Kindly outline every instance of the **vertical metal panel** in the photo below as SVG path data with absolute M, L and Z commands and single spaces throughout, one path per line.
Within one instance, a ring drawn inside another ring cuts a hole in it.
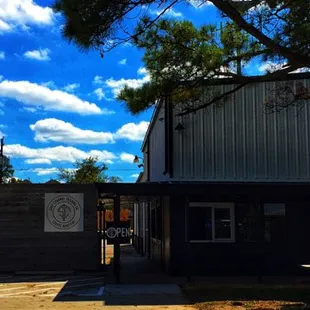
M 193 178 L 197 175 L 198 176 L 196 173 L 195 168 L 198 163 L 197 159 L 197 155 L 199 152 L 199 146 L 200 144 L 198 139 L 199 136 L 199 132 L 197 126 L 196 127 L 197 119 L 196 114 L 190 114 L 189 117 L 189 125 L 191 128 L 190 148 L 188 153 L 190 165 L 190 177 Z M 197 139 L 194 139 L 196 135 Z
M 243 88 L 243 103 L 245 106 L 245 114 L 244 133 L 245 139 L 244 146 L 244 150 L 246 158 L 246 172 L 245 177 L 250 179 L 254 179 L 256 175 L 255 153 L 254 148 L 255 150 L 255 137 L 253 140 L 253 134 L 255 125 L 255 121 L 253 117 L 253 93 L 255 89 L 252 85 L 249 89 L 248 96 Z M 251 144 L 247 143 L 247 141 L 251 141 L 252 140 Z
M 306 172 L 307 172 L 305 177 L 308 178 L 310 177 L 310 173 L 309 152 L 309 121 L 310 114 L 309 112 L 310 110 L 307 104 L 305 107 L 305 144 L 305 156 L 306 168 Z
M 186 129 L 182 131 L 182 147 L 183 163 L 184 175 L 186 178 L 191 179 L 191 174 L 192 162 L 194 159 L 192 155 L 192 126 L 189 114 L 185 117 L 183 117 L 183 124 L 185 128 Z
M 154 119 L 154 125 L 150 133 L 149 138 L 149 143 L 150 161 L 149 165 L 150 171 L 150 181 L 164 181 L 169 179 L 169 176 L 162 173 L 165 171 L 165 123 L 164 116 L 165 118 L 164 108 L 163 104 L 159 111 L 157 118 Z
M 235 110 L 236 112 L 234 121 L 236 125 L 236 133 L 235 131 L 236 137 L 236 173 L 237 179 L 243 179 L 245 174 L 244 167 L 244 154 L 243 150 L 244 146 L 243 127 L 244 118 L 243 117 L 243 107 L 244 109 L 242 102 L 242 91 L 235 93 L 231 100 L 232 100 L 232 104 L 234 104 L 236 108 Z M 233 101 L 234 96 L 235 100 Z
M 252 147 L 253 152 L 252 157 L 253 155 L 253 179 L 257 179 L 258 177 L 258 151 L 257 142 L 258 135 L 257 128 L 257 110 L 256 97 L 255 97 L 257 89 L 253 86 L 253 90 L 249 96 L 249 100 L 252 102 L 248 105 L 251 105 L 252 111 L 252 116 L 251 120 L 252 120 L 253 127 L 252 138 L 249 134 L 249 139 L 252 139 L 253 143 L 253 149 Z
M 208 175 L 211 176 L 213 172 L 212 173 L 213 165 L 212 167 L 213 159 L 213 148 L 212 139 L 213 137 L 211 133 L 212 129 L 212 126 L 211 121 L 205 121 L 212 118 L 213 108 L 213 106 L 209 106 L 211 107 L 207 107 L 203 114 L 204 132 L 204 150 L 203 154 L 204 160 L 204 176 Z
M 310 130 L 309 125 L 310 110 L 308 106 L 298 113 L 296 109 L 285 110 L 275 114 L 266 114 L 263 108 L 264 103 L 268 97 L 272 88 L 279 82 L 265 82 L 248 86 L 237 92 L 232 96 L 221 106 L 213 105 L 182 119 L 185 130 L 179 132 L 174 130 L 174 165 L 175 179 L 185 180 L 254 180 L 258 181 L 283 180 L 308 180 L 310 176 L 309 147 Z M 223 92 L 235 87 L 236 85 L 214 86 Z M 309 81 L 301 80 L 300 82 L 310 84 Z
M 183 168 L 183 161 L 184 163 L 182 148 L 183 150 L 182 143 L 182 139 L 183 131 L 179 131 L 173 130 L 173 163 L 174 178 L 182 178 Z M 173 117 L 173 129 L 176 127 L 181 118 Z
M 224 124 L 222 122 L 222 117 L 223 109 L 225 109 L 221 106 L 215 108 L 213 127 L 214 134 L 215 150 L 214 156 L 215 166 L 215 172 L 214 176 L 216 179 L 221 178 L 223 178 L 223 156 L 224 158 L 223 149 L 223 128 Z M 221 92 L 225 91 L 222 87 Z
M 222 169 L 222 176 L 225 180 L 226 174 L 226 143 L 227 145 L 226 138 L 226 129 L 225 114 L 225 110 L 223 107 L 221 110 L 221 130 L 222 140 L 221 151 Z
M 233 110 L 234 106 L 233 104 L 229 104 L 225 109 L 223 109 L 223 121 L 225 125 L 225 140 L 223 140 L 224 146 L 224 160 L 225 158 L 224 167 L 224 175 L 225 179 L 228 175 L 233 175 L 234 172 L 231 158 L 234 156 L 234 147 L 233 149 L 234 144 L 233 142 L 234 136 L 233 131 L 234 133 L 234 127 L 235 125 L 233 121 L 233 117 L 230 116 L 233 115 Z
M 213 107 L 211 115 L 211 128 L 210 132 L 211 138 L 211 150 L 210 148 L 211 154 L 211 164 L 212 174 L 212 178 L 216 178 L 216 162 L 215 158 L 216 154 L 215 145 L 215 134 L 216 136 L 215 127 L 215 109 L 213 104 L 212 108 Z

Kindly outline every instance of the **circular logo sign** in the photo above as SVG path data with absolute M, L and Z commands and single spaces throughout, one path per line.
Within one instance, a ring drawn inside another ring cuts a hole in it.
M 77 200 L 71 196 L 65 195 L 61 195 L 56 197 L 48 204 L 47 211 L 47 217 L 49 221 L 55 228 L 63 230 L 68 230 L 75 226 L 79 222 L 81 214 L 81 208 Z

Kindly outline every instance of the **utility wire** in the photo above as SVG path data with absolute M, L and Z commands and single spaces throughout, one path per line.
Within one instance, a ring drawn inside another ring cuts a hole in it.
M 43 169 L 47 171 L 50 169 L 51 170 L 53 169 L 51 168 L 44 168 L 40 167 L 37 167 L 33 168 L 17 168 L 13 170 L 20 171 L 31 171 L 35 169 Z M 139 171 L 139 169 L 109 169 L 107 170 L 108 172 L 113 171 Z M 66 169 L 68 168 L 63 168 Z M 69 167 L 68 169 L 70 169 Z

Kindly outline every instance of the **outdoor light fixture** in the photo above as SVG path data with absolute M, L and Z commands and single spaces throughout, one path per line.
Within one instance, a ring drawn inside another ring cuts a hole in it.
M 185 128 L 182 123 L 181 124 L 180 122 L 176 125 L 175 130 L 180 131 L 184 130 Z
M 139 163 L 140 159 L 139 161 L 140 156 L 139 158 L 136 154 L 133 161 L 133 163 Z
M 133 163 L 138 164 L 140 161 L 141 158 L 142 163 L 137 166 L 140 168 L 144 166 L 143 162 L 143 158 L 139 157 L 140 156 L 135 155 L 133 162 Z

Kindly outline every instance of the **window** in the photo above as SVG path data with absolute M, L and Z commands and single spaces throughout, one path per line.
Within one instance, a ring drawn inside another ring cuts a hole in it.
M 265 203 L 264 206 L 264 233 L 265 241 L 270 242 L 283 242 L 286 240 L 285 223 L 285 204 L 279 203 Z
M 232 203 L 211 203 L 191 202 L 189 205 L 189 237 L 191 242 L 207 242 L 230 241 L 234 241 L 234 225 L 233 221 L 234 215 L 234 208 Z

